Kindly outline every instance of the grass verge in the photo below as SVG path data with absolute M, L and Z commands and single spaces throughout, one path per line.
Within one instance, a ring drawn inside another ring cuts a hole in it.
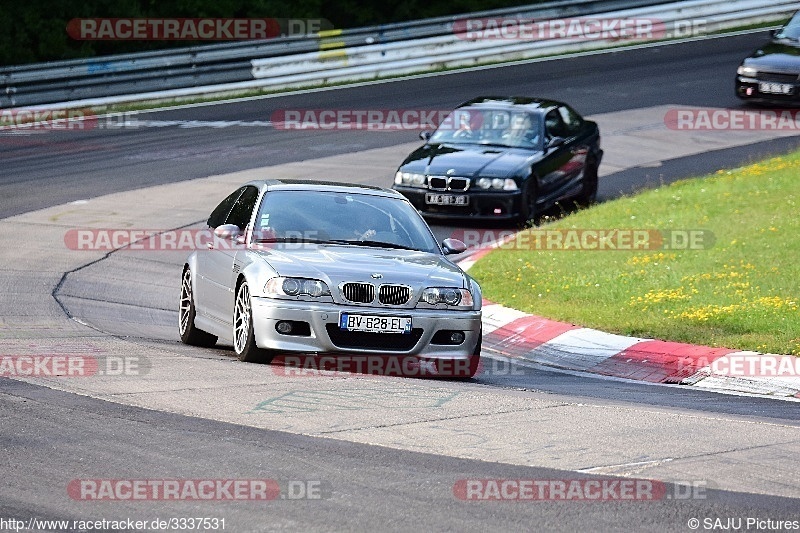
M 577 229 L 646 229 L 666 235 L 673 230 L 702 230 L 713 233 L 714 242 L 688 249 L 653 249 L 658 239 L 649 240 L 650 249 L 628 250 L 576 250 L 552 249 L 529 232 L 526 246 L 510 244 L 478 261 L 470 272 L 482 285 L 486 299 L 534 314 L 620 334 L 764 352 L 800 355 L 800 242 L 800 151 L 795 153 L 697 179 L 685 180 L 631 197 L 620 198 L 574 214 L 549 225 L 525 231 L 541 233 L 559 229 L 563 236 Z

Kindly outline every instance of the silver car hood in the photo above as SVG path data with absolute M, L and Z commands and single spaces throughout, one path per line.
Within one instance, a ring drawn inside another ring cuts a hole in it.
M 377 285 L 384 283 L 395 283 L 408 285 L 417 290 L 433 286 L 467 287 L 465 275 L 462 270 L 439 254 L 415 251 L 355 246 L 302 244 L 295 248 L 282 246 L 256 252 L 281 276 L 307 277 L 324 281 L 331 287 L 335 287 L 344 282 L 370 282 Z

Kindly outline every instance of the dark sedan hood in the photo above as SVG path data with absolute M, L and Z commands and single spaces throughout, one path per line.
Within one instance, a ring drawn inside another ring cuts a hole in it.
M 774 41 L 757 50 L 749 57 L 744 60 L 744 65 L 771 71 L 794 73 L 800 73 L 800 44 L 783 41 Z
M 541 152 L 526 149 L 471 145 L 435 144 L 428 144 L 414 151 L 404 162 L 401 169 L 405 171 L 438 175 L 453 175 L 470 177 L 479 175 L 486 176 L 503 177 L 513 173 L 541 156 Z

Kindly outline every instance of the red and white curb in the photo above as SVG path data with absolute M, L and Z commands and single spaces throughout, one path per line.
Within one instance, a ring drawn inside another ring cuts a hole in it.
M 483 310 L 484 348 L 503 356 L 558 368 L 654 383 L 689 385 L 715 391 L 767 395 L 784 398 L 800 398 L 800 357 L 768 354 L 617 335 L 533 315 L 484 300 Z M 458 263 L 465 271 L 490 250 L 482 250 Z

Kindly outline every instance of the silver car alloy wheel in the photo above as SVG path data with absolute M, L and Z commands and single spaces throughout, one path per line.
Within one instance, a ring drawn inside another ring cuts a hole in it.
M 234 311 L 234 347 L 237 354 L 243 353 L 247 344 L 250 331 L 251 309 L 249 288 L 246 282 L 243 282 L 238 291 Z
M 191 313 L 193 293 L 192 295 L 191 270 L 186 269 L 183 276 L 181 288 L 179 315 L 179 331 L 181 335 L 185 334 L 190 324 L 189 323 Z

